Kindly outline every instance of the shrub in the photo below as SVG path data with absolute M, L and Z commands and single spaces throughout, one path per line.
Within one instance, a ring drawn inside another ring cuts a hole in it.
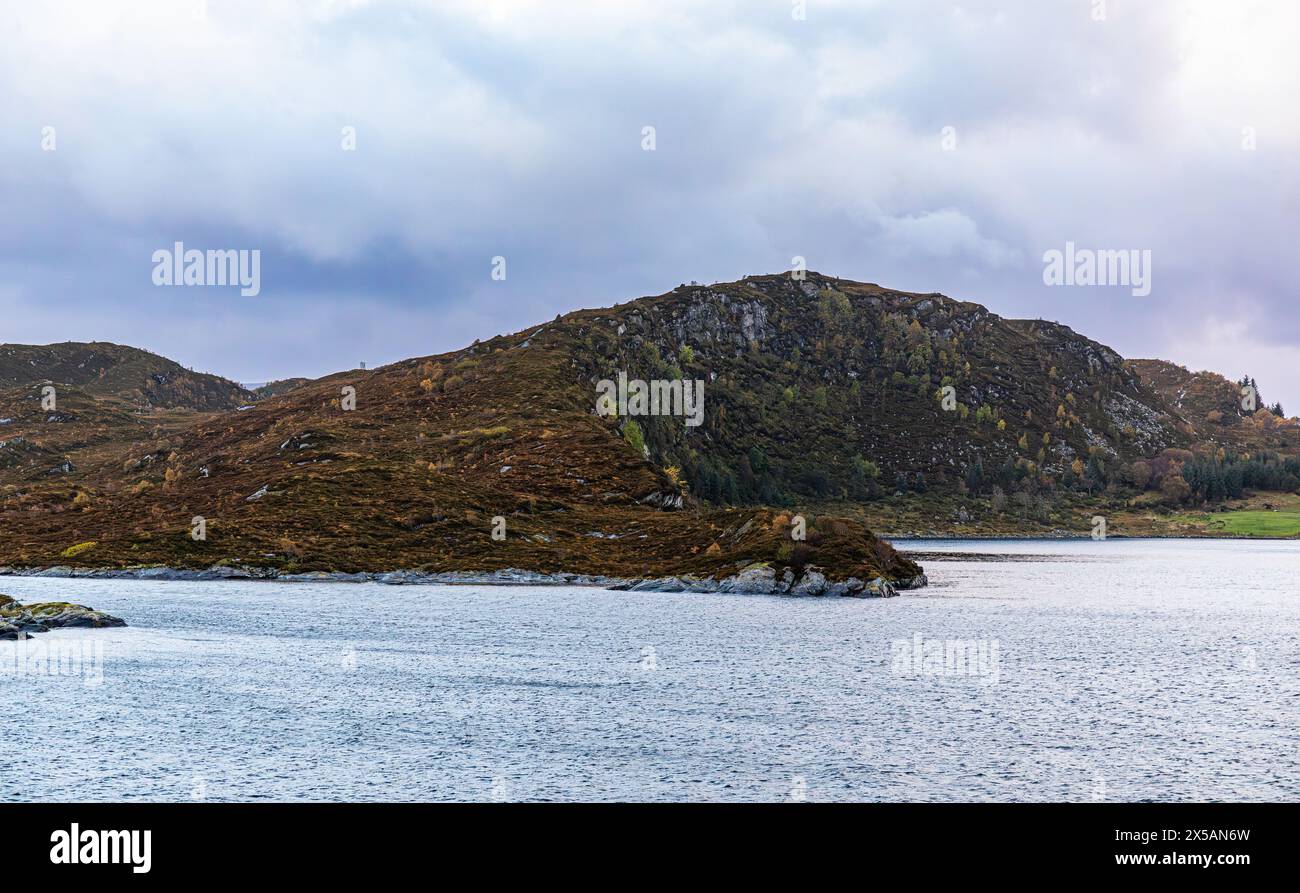
M 628 419 L 624 426 L 623 435 L 625 439 L 640 455 L 644 456 L 646 453 L 644 434 L 639 424 L 633 419 Z

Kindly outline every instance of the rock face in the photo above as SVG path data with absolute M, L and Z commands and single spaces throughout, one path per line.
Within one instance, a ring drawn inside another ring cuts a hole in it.
M 61 628 L 97 628 L 126 626 L 126 621 L 88 607 L 64 602 L 39 603 L 22 605 L 9 596 L 0 593 L 0 640 L 11 640 L 25 638 L 29 635 Z

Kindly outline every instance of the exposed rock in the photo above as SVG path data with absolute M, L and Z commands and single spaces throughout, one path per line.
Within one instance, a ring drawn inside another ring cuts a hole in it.
M 928 585 L 924 573 L 891 581 L 879 576 L 867 583 L 856 577 L 832 580 L 823 567 L 809 566 L 800 576 L 792 567 L 783 567 L 778 578 L 776 570 L 766 563 L 753 563 L 733 575 L 719 579 L 709 576 L 686 575 L 651 578 L 630 578 L 558 572 L 548 573 L 512 568 L 490 571 L 435 572 L 404 570 L 376 573 L 363 572 L 315 571 L 283 574 L 271 567 L 220 565 L 199 569 L 158 566 L 123 568 L 72 568 L 64 566 L 37 568 L 0 566 L 0 575 L 104 579 L 139 579 L 165 581 L 278 580 L 289 582 L 336 582 L 353 583 L 376 582 L 392 585 L 477 585 L 590 586 L 622 591 L 759 594 L 824 595 L 859 597 L 887 597 L 897 595 L 899 591 Z M 77 625 L 74 617 L 63 626 Z M 78 609 L 97 615 L 89 609 Z
M 0 640 L 11 640 L 24 638 L 28 635 L 60 628 L 97 628 L 126 626 L 125 621 L 89 607 L 63 602 L 38 603 L 23 605 L 7 595 L 0 594 Z
M 425 582 L 429 582 L 429 575 L 420 572 L 407 570 L 399 570 L 376 575 L 375 580 L 381 583 L 395 585 L 413 584 Z
M 833 582 L 828 584 L 825 594 L 830 596 L 853 597 L 860 597 L 865 587 L 865 583 L 855 577 L 849 577 L 847 580 Z
M 867 583 L 862 595 L 869 597 L 894 597 L 898 594 L 894 585 L 889 581 L 880 576 Z
M 770 594 L 777 592 L 777 584 L 774 569 L 768 564 L 754 564 L 745 568 L 735 575 L 725 578 L 720 582 L 718 591 L 728 593 Z
M 795 576 L 792 568 L 786 567 L 776 590 L 781 593 L 789 593 L 794 583 Z
M 646 591 L 661 592 L 684 592 L 686 588 L 682 581 L 675 577 L 666 577 L 657 579 L 645 579 L 630 587 L 630 591 L 642 592 Z
M 895 580 L 892 585 L 895 589 L 902 590 L 914 589 L 924 587 L 928 585 L 928 578 L 923 572 L 914 576 Z
M 798 581 L 790 590 L 790 594 L 796 596 L 816 596 L 824 594 L 827 589 L 827 580 L 821 569 L 809 566 Z

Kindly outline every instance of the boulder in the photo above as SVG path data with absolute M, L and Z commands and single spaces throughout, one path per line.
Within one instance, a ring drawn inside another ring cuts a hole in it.
M 681 580 L 675 577 L 665 577 L 663 578 L 645 579 L 631 587 L 630 590 L 636 592 L 685 592 L 686 587 Z
M 898 594 L 892 582 L 882 577 L 878 577 L 873 580 L 868 582 L 862 594 L 866 597 L 894 597 Z
M 827 589 L 827 580 L 820 568 L 809 566 L 797 582 L 790 590 L 790 594 L 796 596 L 818 596 L 824 594 Z
M 828 584 L 825 595 L 845 597 L 862 597 L 866 584 L 861 580 L 855 577 L 850 577 L 845 580 Z
M 774 569 L 768 564 L 753 564 L 743 569 L 735 575 L 725 578 L 720 582 L 718 591 L 726 593 L 765 594 L 774 594 L 777 590 L 777 583 Z

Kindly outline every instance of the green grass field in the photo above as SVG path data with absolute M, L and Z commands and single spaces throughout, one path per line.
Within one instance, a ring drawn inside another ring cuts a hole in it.
M 1300 535 L 1300 511 L 1267 511 L 1243 510 L 1214 516 L 1208 519 L 1207 527 L 1212 530 L 1220 531 L 1233 535 L 1267 537 L 1287 537 Z

